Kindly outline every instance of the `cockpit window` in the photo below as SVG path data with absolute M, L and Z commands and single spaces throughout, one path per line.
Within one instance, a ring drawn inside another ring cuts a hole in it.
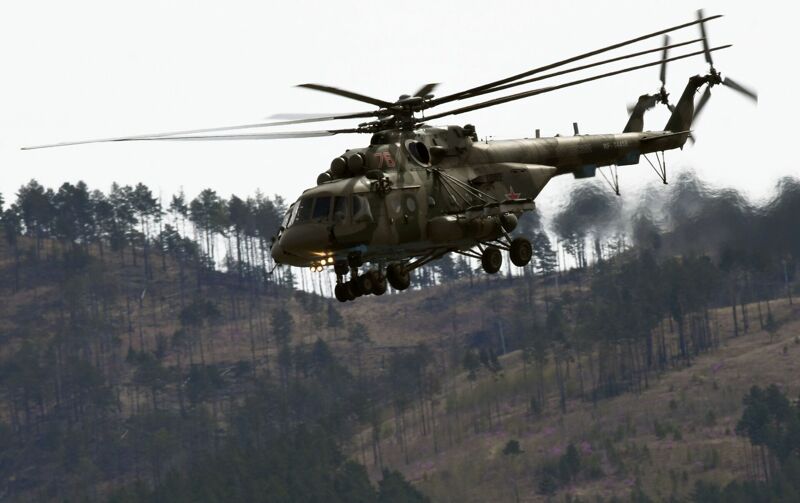
M 334 198 L 333 213 L 333 221 L 337 223 L 343 222 L 345 220 L 347 211 L 347 199 L 341 196 L 337 196 Z
M 296 208 L 296 204 L 292 204 L 286 212 L 282 221 L 281 227 L 286 228 L 290 225 L 291 221 L 294 211 Z
M 298 223 L 307 221 L 311 219 L 312 215 L 312 208 L 314 199 L 309 197 L 310 198 L 304 198 L 299 201 L 298 206 L 297 213 L 293 223 Z
M 314 207 L 313 214 L 313 220 L 327 220 L 329 216 L 330 212 L 331 204 L 331 197 L 317 197 Z

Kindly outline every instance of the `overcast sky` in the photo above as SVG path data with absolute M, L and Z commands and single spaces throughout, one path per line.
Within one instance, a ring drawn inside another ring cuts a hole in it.
M 620 1 L 616 2 L 338 1 L 305 2 L 225 1 L 64 1 L 6 0 L 0 8 L 0 190 L 8 199 L 32 177 L 51 187 L 84 179 L 91 187 L 107 190 L 113 180 L 127 185 L 143 182 L 166 197 L 182 186 L 190 197 L 209 186 L 224 196 L 252 194 L 256 189 L 293 199 L 346 148 L 366 145 L 368 138 L 360 136 L 244 142 L 152 142 L 101 144 L 22 152 L 18 147 L 52 142 L 253 122 L 279 112 L 343 112 L 369 110 L 369 105 L 292 86 L 306 82 L 323 83 L 390 100 L 430 82 L 442 83 L 436 94 L 442 95 L 645 33 L 692 20 L 698 7 L 726 17 L 708 24 L 712 44 L 734 43 L 733 48 L 714 54 L 716 68 L 759 91 L 759 106 L 720 86 L 695 127 L 698 144 L 666 155 L 669 170 L 689 166 L 711 183 L 736 187 L 757 198 L 766 195 L 781 176 L 800 173 L 789 136 L 796 124 L 786 108 L 796 102 L 794 60 L 780 60 L 778 54 L 794 55 L 798 4 L 788 1 L 761 13 L 753 2 Z M 475 123 L 480 137 L 509 138 L 531 136 L 537 127 L 546 135 L 572 133 L 572 121 L 578 121 L 582 133 L 620 132 L 627 120 L 626 105 L 640 94 L 658 90 L 658 69 L 653 68 L 448 119 L 441 123 Z M 670 64 L 667 87 L 676 101 L 688 76 L 707 70 L 701 57 Z M 656 179 L 648 165 L 620 168 L 623 191 L 630 191 Z M 545 190 L 541 202 L 553 204 L 576 182 L 564 179 Z M 666 110 L 659 110 L 646 117 L 647 129 L 661 129 L 666 121 Z M 698 37 L 694 27 L 673 34 L 673 42 Z M 662 42 L 655 39 L 636 47 L 651 48 Z

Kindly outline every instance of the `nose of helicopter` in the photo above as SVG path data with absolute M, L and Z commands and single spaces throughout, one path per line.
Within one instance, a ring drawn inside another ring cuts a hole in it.
M 323 225 L 307 224 L 286 229 L 272 245 L 271 252 L 273 259 L 279 263 L 300 266 L 307 265 L 319 256 L 325 253 L 327 245 L 327 232 Z

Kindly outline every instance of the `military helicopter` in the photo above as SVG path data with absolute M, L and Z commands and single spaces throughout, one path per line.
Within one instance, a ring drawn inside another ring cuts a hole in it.
M 511 237 L 521 214 L 534 210 L 534 200 L 551 178 L 571 173 L 575 178 L 593 177 L 601 167 L 613 167 L 611 186 L 619 193 L 616 167 L 637 164 L 643 155 L 666 184 L 664 151 L 683 147 L 692 134 L 692 123 L 710 98 L 710 89 L 716 85 L 727 86 L 757 101 L 756 93 L 720 74 L 713 66 L 712 53 L 731 46 L 709 47 L 704 24 L 721 16 L 706 17 L 698 10 L 696 20 L 648 34 L 449 95 L 436 98 L 432 93 L 438 84 L 426 84 L 413 94 L 388 101 L 321 84 L 303 84 L 298 87 L 329 93 L 376 106 L 374 110 L 344 114 L 272 116 L 272 122 L 44 145 L 27 149 L 112 141 L 189 141 L 305 138 L 354 133 L 371 134 L 369 146 L 350 149 L 333 159 L 328 169 L 290 206 L 270 247 L 274 262 L 320 271 L 332 266 L 336 275 L 335 297 L 342 302 L 367 294 L 383 295 L 390 284 L 397 291 L 410 287 L 412 270 L 452 252 L 480 260 L 484 271 L 492 275 L 501 269 L 504 249 L 515 266 L 524 267 L 532 258 L 532 244 L 523 237 Z M 661 87 L 656 93 L 640 95 L 621 134 L 580 135 L 576 123 L 574 136 L 536 137 L 498 141 L 480 141 L 473 125 L 432 126 L 431 121 L 546 93 L 660 64 Z M 480 102 L 421 117 L 421 113 L 439 106 L 660 51 L 662 59 Z M 707 74 L 691 77 L 674 107 L 665 88 L 667 62 L 703 55 L 710 68 Z M 209 135 L 205 133 L 361 118 L 372 119 L 351 128 L 304 131 Z M 555 69 L 586 58 L 663 35 L 662 46 L 564 69 Z M 672 113 L 662 131 L 644 131 L 643 115 L 658 104 L 665 104 Z M 668 33 L 698 24 L 701 38 L 671 44 Z M 669 50 L 701 42 L 703 49 L 670 57 Z M 695 107 L 695 95 L 701 86 L 707 87 Z M 657 167 L 646 155 L 656 156 Z

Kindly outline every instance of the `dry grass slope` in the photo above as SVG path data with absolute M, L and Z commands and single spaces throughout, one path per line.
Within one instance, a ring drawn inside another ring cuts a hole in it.
M 595 403 L 571 399 L 563 416 L 558 410 L 555 388 L 551 391 L 544 415 L 532 417 L 527 398 L 532 392 L 534 382 L 524 373 L 519 351 L 501 357 L 505 374 L 497 382 L 487 377 L 472 385 L 462 374 L 442 398 L 443 404 L 458 393 L 460 402 L 487 403 L 498 412 L 491 427 L 475 435 L 469 418 L 462 416 L 447 434 L 457 440 L 433 454 L 430 435 L 415 435 L 406 439 L 410 462 L 406 464 L 400 447 L 392 435 L 391 420 L 384 425 L 383 462 L 400 469 L 435 501 L 456 502 L 513 501 L 559 501 L 568 495 L 594 501 L 595 496 L 627 498 L 632 489 L 638 486 L 657 501 L 670 496 L 685 497 L 699 478 L 723 483 L 748 476 L 754 471 L 747 463 L 748 444 L 733 432 L 742 410 L 741 398 L 752 385 L 779 384 L 791 398 L 800 394 L 800 305 L 789 306 L 785 298 L 772 302 L 775 318 L 780 326 L 774 334 L 755 329 L 734 339 L 726 309 L 714 314 L 723 343 L 718 350 L 698 356 L 688 367 L 663 373 L 640 393 L 627 393 Z M 549 495 L 541 493 L 541 466 L 559 460 L 571 443 L 577 447 L 585 469 L 577 480 Z M 503 455 L 503 448 L 510 439 L 519 440 L 523 453 L 516 456 Z M 755 307 L 750 305 L 751 316 L 755 316 Z

